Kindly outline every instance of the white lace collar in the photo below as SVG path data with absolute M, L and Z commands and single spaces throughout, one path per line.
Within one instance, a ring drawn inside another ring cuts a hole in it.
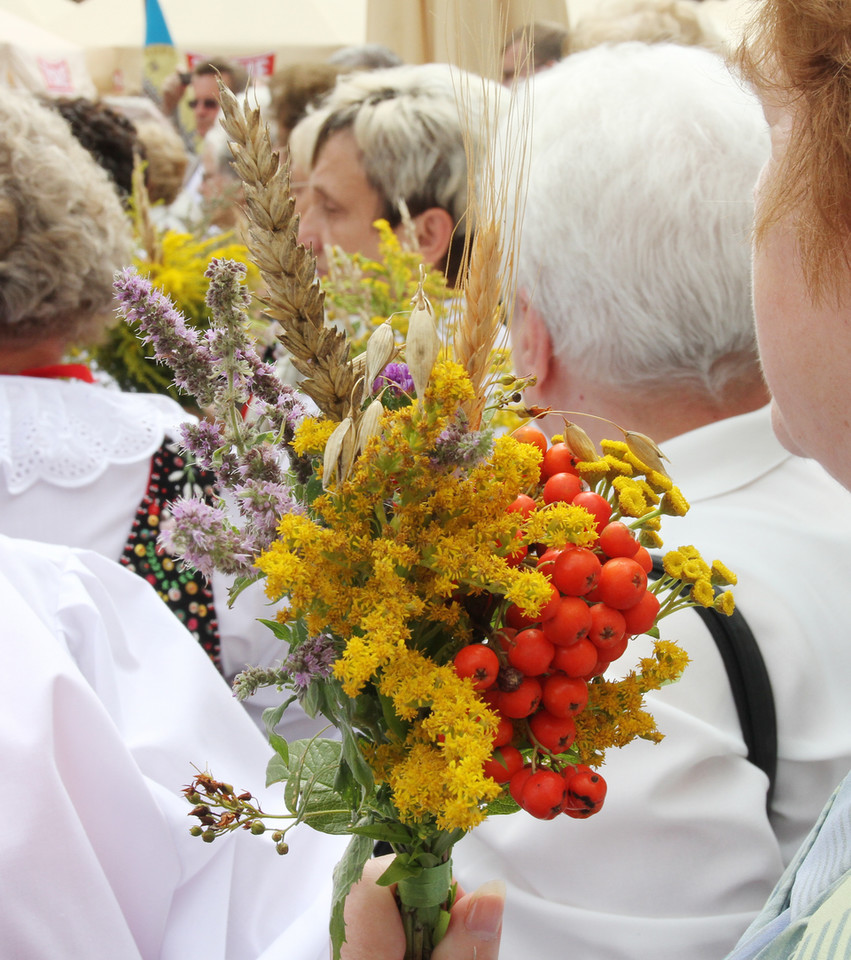
M 128 464 L 149 458 L 162 443 L 166 435 L 177 435 L 178 424 L 193 419 L 176 402 L 164 396 L 126 393 L 83 382 L 13 376 L 0 376 L 0 468 L 10 493 L 20 493 L 40 481 L 67 488 L 84 486 L 96 479 L 112 464 Z

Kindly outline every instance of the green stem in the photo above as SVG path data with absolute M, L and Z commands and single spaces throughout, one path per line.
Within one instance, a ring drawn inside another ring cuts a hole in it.
M 445 931 L 451 897 L 451 860 L 448 853 L 445 860 L 436 866 L 423 869 L 417 876 L 401 880 L 397 886 L 396 896 L 406 938 L 405 960 L 429 960 L 435 947 Z

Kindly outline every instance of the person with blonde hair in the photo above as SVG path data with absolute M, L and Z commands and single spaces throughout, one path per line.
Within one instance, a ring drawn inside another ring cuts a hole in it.
M 717 51 L 722 51 L 723 39 L 700 14 L 698 0 L 606 0 L 595 5 L 593 12 L 587 13 L 577 21 L 572 37 L 572 51 L 577 52 L 605 43 L 621 43 L 631 41 L 650 43 L 672 43 L 705 47 Z
M 189 160 L 189 155 L 179 135 L 164 121 L 153 118 L 139 118 L 134 123 L 139 139 L 144 147 L 145 169 L 145 183 L 150 202 L 155 205 L 160 204 L 166 207 L 176 200 L 183 183 Z
M 848 411 L 851 406 L 851 183 L 851 144 L 848 133 L 851 114 L 851 67 L 847 53 L 851 39 L 851 4 L 844 0 L 762 0 L 738 59 L 759 91 L 771 129 L 772 151 L 757 187 L 754 266 L 754 304 L 763 368 L 772 392 L 774 430 L 792 452 L 818 459 L 839 481 L 851 488 L 851 447 Z M 851 953 L 851 773 L 839 785 L 769 900 L 727 960 L 779 960 L 790 957 L 848 957 Z

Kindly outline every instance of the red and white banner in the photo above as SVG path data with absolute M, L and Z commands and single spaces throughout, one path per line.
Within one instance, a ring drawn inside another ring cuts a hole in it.
M 66 59 L 54 60 L 48 60 L 38 55 L 37 62 L 47 91 L 52 94 L 73 94 L 75 89 L 70 65 Z
M 274 73 L 275 53 L 270 52 L 263 54 L 230 57 L 226 58 L 242 66 L 248 74 L 249 78 L 257 79 L 270 77 Z M 203 54 L 187 53 L 186 58 L 190 70 L 194 69 L 197 64 L 220 58 L 211 58 Z

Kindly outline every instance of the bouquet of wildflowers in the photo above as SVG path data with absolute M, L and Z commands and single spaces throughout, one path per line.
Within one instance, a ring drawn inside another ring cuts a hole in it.
M 262 811 L 252 797 L 204 772 L 185 789 L 199 823 L 192 830 L 206 841 L 237 828 L 261 834 L 271 826 L 280 853 L 293 823 L 352 838 L 336 874 L 331 933 L 336 954 L 345 938 L 343 902 L 378 840 L 389 844 L 396 856 L 380 882 L 395 883 L 411 958 L 427 958 L 446 927 L 452 896 L 452 845 L 487 816 L 520 811 L 539 818 L 588 817 L 602 809 L 606 786 L 598 770 L 606 751 L 636 738 L 662 738 L 642 704 L 643 694 L 679 677 L 688 657 L 668 641 L 619 679 L 610 665 L 625 654 L 631 636 L 655 632 L 659 617 L 690 603 L 731 611 L 732 598 L 715 587 L 735 580 L 722 564 L 706 565 L 691 546 L 667 554 L 659 579 L 648 579 L 662 515 L 683 514 L 688 504 L 666 475 L 653 441 L 628 431 L 598 450 L 573 422 L 551 443 L 531 425 L 496 437 L 490 423 L 493 411 L 515 403 L 520 383 L 489 384 L 490 356 L 503 325 L 499 295 L 488 267 L 499 260 L 495 230 L 480 223 L 472 252 L 464 318 L 451 344 L 443 340 L 421 285 L 413 298 L 403 345 L 386 322 L 376 325 L 359 357 L 351 358 L 344 334 L 327 326 L 311 257 L 297 244 L 286 178 L 266 144 L 256 114 L 240 111 L 224 92 L 226 117 L 252 218 L 252 251 L 268 290 L 266 309 L 281 325 L 307 400 L 280 384 L 253 352 L 247 330 L 244 266 L 214 259 L 209 270 L 210 330 L 189 328 L 163 295 L 131 271 L 117 279 L 119 302 L 179 380 L 217 419 L 186 428 L 183 441 L 199 462 L 220 477 L 221 507 L 185 500 L 174 505 L 168 545 L 205 572 L 217 566 L 247 582 L 262 577 L 278 612 L 268 625 L 282 641 L 282 663 L 274 670 L 247 669 L 235 682 L 239 697 L 270 684 L 282 690 L 282 705 L 265 716 L 273 751 L 266 782 L 283 784 L 284 814 Z M 297 699 L 308 714 L 326 716 L 339 737 L 287 743 L 274 729 L 287 705 Z

